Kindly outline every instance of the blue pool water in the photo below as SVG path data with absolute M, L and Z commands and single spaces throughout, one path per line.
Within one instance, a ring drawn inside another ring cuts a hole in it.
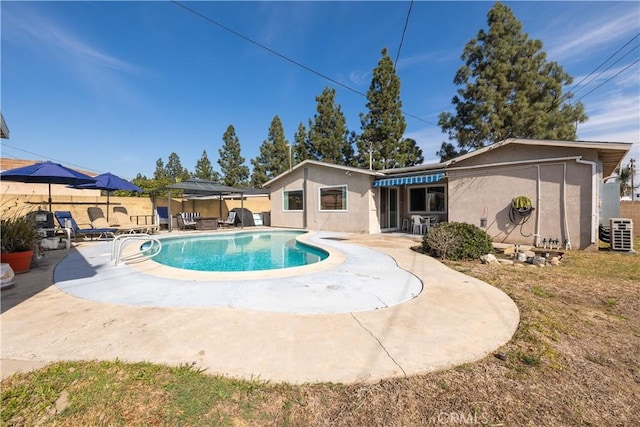
M 162 239 L 162 251 L 152 259 L 164 265 L 177 268 L 200 271 L 215 271 L 222 272 L 272 270 L 306 265 L 320 262 L 328 257 L 328 253 L 321 249 L 295 241 L 297 236 L 306 233 L 298 231 L 269 231 L 267 232 L 244 232 L 232 234 L 225 234 L 194 236 Z

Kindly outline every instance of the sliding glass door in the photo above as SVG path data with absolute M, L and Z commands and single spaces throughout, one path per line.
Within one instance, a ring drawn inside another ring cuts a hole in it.
M 399 229 L 399 208 L 398 187 L 380 187 L 380 224 L 382 231 L 390 231 Z

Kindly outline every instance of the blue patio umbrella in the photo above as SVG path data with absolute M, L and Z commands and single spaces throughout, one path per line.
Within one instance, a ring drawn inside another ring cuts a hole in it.
M 49 184 L 48 204 L 50 213 L 52 211 L 51 184 L 57 184 L 80 185 L 95 182 L 94 178 L 90 176 L 50 161 L 45 161 L 26 166 L 4 171 L 0 174 L 0 180 L 28 183 L 40 183 Z
M 110 192 L 115 191 L 128 191 L 143 192 L 143 189 L 126 180 L 108 172 L 103 174 L 102 174 L 95 177 L 95 182 L 79 185 L 74 185 L 73 188 L 84 189 L 99 189 L 107 192 L 107 207 L 106 218 L 108 221 L 109 215 L 109 200 Z

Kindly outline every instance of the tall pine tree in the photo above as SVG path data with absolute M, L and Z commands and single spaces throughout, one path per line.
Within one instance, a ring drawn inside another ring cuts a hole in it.
M 201 157 L 197 162 L 195 167 L 194 176 L 196 178 L 208 180 L 216 182 L 220 182 L 220 175 L 213 168 L 212 164 L 208 158 L 206 150 L 203 150 Z
M 166 178 L 166 172 L 162 158 L 158 158 L 156 162 L 156 168 L 154 172 L 154 176 L 153 179 L 157 180 L 161 180 Z
M 290 166 L 289 163 L 289 142 L 286 140 L 282 123 L 277 114 L 272 120 L 269 130 L 268 138 L 264 141 L 260 148 L 260 153 L 256 158 L 251 160 L 253 167 L 253 171 L 251 181 L 252 186 L 258 187 L 274 177 L 288 170 Z
M 165 168 L 165 176 L 171 180 L 171 182 L 181 182 L 186 180 L 190 178 L 190 174 L 188 170 L 182 166 L 180 159 L 177 153 L 173 152 L 169 156 Z
M 438 154 L 442 160 L 512 137 L 566 140 L 574 140 L 576 136 L 576 124 L 585 121 L 587 117 L 581 103 L 569 104 L 569 94 L 563 95 L 562 86 L 572 84 L 572 78 L 555 62 L 548 62 L 540 40 L 531 40 L 522 30 L 522 25 L 515 17 L 510 8 L 497 2 L 487 14 L 488 31 L 480 30 L 477 35 L 466 44 L 461 58 L 465 64 L 456 73 L 454 83 L 461 87 L 452 101 L 456 113 L 444 112 L 439 115 L 439 124 L 450 140 L 458 143 L 456 148 L 452 142 L 443 142 Z
M 313 156 L 306 128 L 302 122 L 300 122 L 297 130 L 294 136 L 294 144 L 292 150 L 293 164 L 292 166 L 302 162 L 309 159 L 316 160 Z
M 223 146 L 219 150 L 219 157 L 218 162 L 221 171 L 223 184 L 232 187 L 236 186 L 239 187 L 246 186 L 249 175 L 249 168 L 244 165 L 245 160 L 241 153 L 241 148 L 239 140 L 235 132 L 233 125 L 229 125 L 223 136 Z
M 350 161 L 353 156 L 353 149 L 348 140 L 348 130 L 346 126 L 346 120 L 340 106 L 335 104 L 335 89 L 325 88 L 320 96 L 316 96 L 317 108 L 317 114 L 315 114 L 313 120 L 309 122 L 309 131 L 308 136 L 313 157 L 318 160 L 340 165 L 345 165 Z
M 371 83 L 367 95 L 368 102 L 366 106 L 368 110 L 367 114 L 360 114 L 361 127 L 363 131 L 357 142 L 358 152 L 357 160 L 360 167 L 369 167 L 369 153 L 371 149 L 373 169 L 377 170 L 408 166 L 416 163 L 413 159 L 409 159 L 404 150 L 408 145 L 403 142 L 403 137 L 406 127 L 406 122 L 402 112 L 402 103 L 400 97 L 400 80 L 395 71 L 393 62 L 388 54 L 387 49 L 383 48 L 381 52 L 382 57 L 374 69 Z

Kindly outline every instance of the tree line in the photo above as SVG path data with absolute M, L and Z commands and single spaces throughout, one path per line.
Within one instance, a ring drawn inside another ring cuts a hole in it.
M 511 137 L 567 140 L 576 140 L 576 125 L 587 120 L 583 104 L 571 102 L 572 92 L 563 93 L 563 89 L 574 80 L 555 62 L 547 60 L 541 41 L 530 39 L 509 7 L 498 2 L 487 13 L 488 30 L 481 29 L 465 46 L 461 57 L 463 64 L 456 72 L 453 81 L 459 88 L 451 101 L 455 112 L 444 112 L 439 115 L 438 125 L 447 137 L 436 154 L 443 161 Z M 252 172 L 246 165 L 234 126 L 230 124 L 222 136 L 223 143 L 218 152 L 219 173 L 214 169 L 205 149 L 192 172 L 183 167 L 177 153 L 170 153 L 166 163 L 158 158 L 153 178 L 139 175 L 132 181 L 146 190 L 157 189 L 169 184 L 191 178 L 201 178 L 234 187 L 258 187 L 297 164 L 308 159 L 374 170 L 399 168 L 421 164 L 424 160 L 422 151 L 414 139 L 404 137 L 406 126 L 400 95 L 401 83 L 387 49 L 383 47 L 380 61 L 373 70 L 371 82 L 367 92 L 366 113 L 360 113 L 361 133 L 349 130 L 340 105 L 336 103 L 336 89 L 326 87 L 316 98 L 316 114 L 305 124 L 300 122 L 291 142 L 286 138 L 281 119 L 275 114 L 257 156 L 250 160 Z

